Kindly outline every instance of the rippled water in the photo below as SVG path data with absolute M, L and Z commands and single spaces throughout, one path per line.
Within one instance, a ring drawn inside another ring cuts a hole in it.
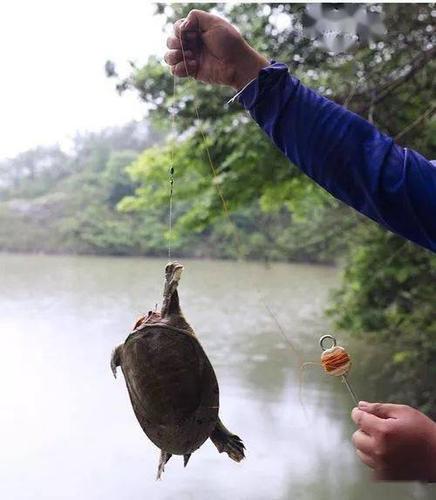
M 300 398 L 301 381 L 298 357 L 281 336 L 265 305 L 274 313 L 304 361 L 319 359 L 318 338 L 329 329 L 323 313 L 330 289 L 337 284 L 337 272 L 334 268 L 300 265 L 271 265 L 210 261 L 184 261 L 185 270 L 180 287 L 181 302 L 186 316 L 196 331 L 215 368 L 220 383 L 222 419 L 227 427 L 242 437 L 247 447 L 247 459 L 239 465 L 217 452 L 209 441 L 194 454 L 185 470 L 181 456 L 170 459 L 162 482 L 154 481 L 159 453 L 143 434 L 132 411 L 122 376 L 114 381 L 109 366 L 110 351 L 124 339 L 136 317 L 161 299 L 164 260 L 79 257 L 61 257 L 4 255 L 0 257 L 0 321 L 1 343 L 0 384 L 0 498 L 6 500 L 78 499 L 83 500 L 142 499 L 285 499 L 336 500 L 433 498 L 435 490 L 418 484 L 375 484 L 355 456 L 349 439 L 354 429 L 349 415 L 353 403 L 339 380 L 325 377 L 317 366 L 306 369 Z M 367 346 L 344 339 L 356 363 L 352 378 L 357 392 L 369 400 L 374 394 L 357 362 L 367 356 Z

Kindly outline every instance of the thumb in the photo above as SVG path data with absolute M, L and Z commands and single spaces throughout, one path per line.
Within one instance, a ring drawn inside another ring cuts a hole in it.
M 210 26 L 215 18 L 213 15 L 201 10 L 192 9 L 180 27 L 181 31 L 197 31 L 197 32 L 205 30 Z
M 397 418 L 402 406 L 400 405 L 384 403 L 371 403 L 363 401 L 360 401 L 358 407 L 361 410 L 367 413 L 369 413 L 383 419 L 393 418 Z

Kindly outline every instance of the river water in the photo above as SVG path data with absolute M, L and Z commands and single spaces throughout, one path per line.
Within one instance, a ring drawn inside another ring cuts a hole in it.
M 418 484 L 379 484 L 371 482 L 369 471 L 356 458 L 349 438 L 355 429 L 349 417 L 353 404 L 341 381 L 324 376 L 319 366 L 309 366 L 301 380 L 299 362 L 319 360 L 319 336 L 329 331 L 329 323 L 323 316 L 330 290 L 340 282 L 336 269 L 318 266 L 186 260 L 180 290 L 182 307 L 215 367 L 220 386 L 222 420 L 231 431 L 241 436 L 247 446 L 247 458 L 241 465 L 218 453 L 209 441 L 193 455 L 186 470 L 180 457 L 171 458 L 161 482 L 154 481 L 159 453 L 142 432 L 133 414 L 122 375 L 115 381 L 108 366 L 112 349 L 123 341 L 136 318 L 160 301 L 165 261 L 156 259 L 0 255 L 0 323 L 1 345 L 0 382 L 0 499 L 5 500 L 110 500 L 114 499 L 143 500 L 299 499 L 303 500 L 434 499 L 435 489 Z M 351 377 L 357 393 L 368 400 L 376 393 L 359 367 L 359 359 L 366 359 L 365 371 L 377 370 L 377 362 L 368 368 L 368 346 L 343 337 L 356 365 Z M 298 354 L 285 342 L 265 305 L 274 313 Z

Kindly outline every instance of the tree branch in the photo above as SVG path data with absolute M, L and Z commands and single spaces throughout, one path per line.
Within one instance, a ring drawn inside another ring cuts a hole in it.
M 371 104 L 367 104 L 362 107 L 359 111 L 359 113 L 364 114 L 369 110 L 371 105 L 377 105 L 390 95 L 395 90 L 414 76 L 418 72 L 426 66 L 436 55 L 436 47 L 433 48 L 424 52 L 419 54 L 406 65 L 411 65 L 410 69 L 407 73 L 392 81 L 384 85 L 379 89 L 376 90 L 374 99 L 373 99 Z
M 417 125 L 421 122 L 427 118 L 431 117 L 436 111 L 436 105 L 433 104 L 426 112 L 422 114 L 414 121 L 397 134 L 394 138 L 394 140 L 398 140 L 399 139 L 406 134 Z

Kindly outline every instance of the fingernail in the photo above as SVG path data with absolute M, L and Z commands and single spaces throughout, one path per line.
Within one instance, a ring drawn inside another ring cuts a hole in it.
M 361 408 L 367 408 L 369 405 L 369 403 L 365 401 L 359 401 L 358 407 Z

